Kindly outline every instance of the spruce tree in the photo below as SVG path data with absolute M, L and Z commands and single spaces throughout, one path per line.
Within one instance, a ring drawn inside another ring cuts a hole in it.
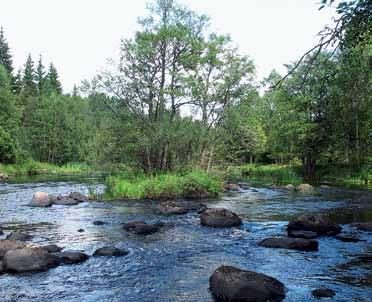
M 3 28 L 1 26 L 0 33 L 0 64 L 2 64 L 6 69 L 10 75 L 12 75 L 13 69 L 12 56 L 11 58 L 10 50 L 9 46 L 6 40 Z
M 34 67 L 34 63 L 32 59 L 31 54 L 29 54 L 29 55 L 26 62 L 23 76 L 22 87 L 22 95 L 27 97 L 28 96 L 36 96 L 37 94 L 37 88 L 36 77 Z
M 22 89 L 22 84 L 23 86 L 22 79 L 22 72 L 20 68 L 14 78 L 13 93 L 19 95 L 21 93 Z
M 62 87 L 57 70 L 53 64 L 52 62 L 49 67 L 48 73 L 47 76 L 47 89 L 49 94 L 54 92 L 54 93 L 58 94 L 62 94 Z
M 45 70 L 44 66 L 42 62 L 42 56 L 40 55 L 37 68 L 36 71 L 36 79 L 38 88 L 38 92 L 40 96 L 44 94 L 45 93 L 46 85 Z

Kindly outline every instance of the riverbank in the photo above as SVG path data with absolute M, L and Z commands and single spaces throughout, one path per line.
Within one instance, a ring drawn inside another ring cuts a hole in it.
M 246 164 L 248 165 L 236 166 L 231 166 L 226 169 L 225 176 L 227 180 L 235 181 L 247 179 L 251 182 L 255 183 L 255 182 L 267 185 L 284 185 L 291 184 L 296 185 L 309 182 L 301 176 L 301 165 L 266 165 Z M 352 171 L 335 167 L 333 170 L 329 168 L 319 168 L 315 181 L 311 182 L 313 185 L 329 184 L 333 186 L 339 186 L 351 188 L 355 188 L 372 190 L 372 172 L 366 169 L 359 171 Z
M 36 161 L 26 161 L 22 163 L 12 164 L 0 164 L 0 173 L 1 173 L 9 177 L 18 176 L 26 176 L 42 174 L 83 174 L 92 173 L 96 171 L 94 168 L 84 163 L 70 163 L 62 165 L 56 165 L 48 163 L 44 163 Z

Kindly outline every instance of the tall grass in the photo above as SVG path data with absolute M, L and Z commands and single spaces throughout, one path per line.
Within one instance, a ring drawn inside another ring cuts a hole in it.
M 111 176 L 107 178 L 106 185 L 107 185 L 106 196 L 107 198 L 116 199 L 149 199 L 154 200 L 167 199 L 186 198 L 217 197 L 222 190 L 222 182 L 219 177 L 200 171 L 193 171 L 183 174 L 162 174 L 150 176 L 141 175 L 128 177 L 128 175 Z
M 299 172 L 299 167 L 290 166 L 286 165 L 262 165 L 248 164 L 241 166 L 236 166 L 228 167 L 225 177 L 229 180 L 242 180 L 246 179 L 255 180 L 266 183 L 271 184 L 276 184 L 281 185 L 290 184 L 297 185 L 303 183 L 303 180 Z
M 9 164 L 5 165 L 0 163 L 0 172 L 4 173 L 10 176 L 16 176 L 29 175 L 54 173 L 61 174 L 65 174 L 86 173 L 92 171 L 92 170 L 87 164 L 83 163 L 71 163 L 65 164 L 60 166 L 48 163 L 43 163 L 31 160 L 29 160 L 24 162 L 16 164 Z

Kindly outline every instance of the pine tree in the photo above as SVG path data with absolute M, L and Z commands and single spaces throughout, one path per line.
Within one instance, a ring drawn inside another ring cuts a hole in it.
M 52 62 L 49 67 L 48 73 L 47 76 L 47 86 L 48 94 L 54 93 L 58 94 L 62 94 L 62 87 L 57 70 L 53 64 Z
M 10 50 L 9 46 L 6 40 L 3 28 L 1 26 L 0 33 L 0 64 L 2 64 L 6 69 L 10 75 L 12 75 L 13 69 L 12 56 L 11 58 Z
M 32 59 L 31 54 L 29 54 L 29 55 L 26 62 L 23 76 L 22 87 L 22 95 L 25 96 L 36 96 L 37 94 L 37 88 L 36 77 L 34 67 L 34 63 Z
M 42 56 L 40 55 L 37 68 L 36 71 L 36 79 L 38 88 L 38 92 L 40 96 L 44 94 L 45 93 L 46 85 L 45 70 L 44 66 L 42 62 Z

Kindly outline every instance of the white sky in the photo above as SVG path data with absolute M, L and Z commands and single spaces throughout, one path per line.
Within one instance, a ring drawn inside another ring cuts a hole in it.
M 146 0 L 0 0 L 0 26 L 3 26 L 12 51 L 15 68 L 23 65 L 29 51 L 36 62 L 41 53 L 46 64 L 53 61 L 59 72 L 65 91 L 71 90 L 74 84 L 78 84 L 84 79 L 89 79 L 105 66 L 106 60 L 117 56 L 121 38 L 131 37 L 137 28 L 137 18 L 146 14 Z M 259 79 L 266 77 L 273 68 L 283 72 L 282 65 L 296 59 L 316 42 L 316 35 L 325 25 L 330 23 L 334 12 L 329 9 L 318 11 L 320 0 L 180 0 L 180 2 L 199 12 L 205 13 L 211 17 L 212 28 L 220 33 L 230 34 L 233 40 L 239 47 L 241 52 L 250 56 L 255 62 Z

